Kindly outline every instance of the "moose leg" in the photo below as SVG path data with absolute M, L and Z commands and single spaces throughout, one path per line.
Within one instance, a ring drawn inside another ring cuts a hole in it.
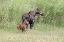
M 24 30 L 25 29 L 22 29 L 22 33 Z
M 30 24 L 30 29 L 32 29 L 32 24 Z
M 34 24 L 34 21 L 31 25 L 30 23 L 30 28 L 31 30 Z

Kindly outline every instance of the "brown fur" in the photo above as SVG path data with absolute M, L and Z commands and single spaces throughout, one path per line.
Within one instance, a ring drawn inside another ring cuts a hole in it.
M 26 19 L 22 24 L 19 24 L 17 25 L 18 33 L 21 29 L 22 31 L 22 33 L 25 29 L 27 24 L 29 24 L 29 23 Z

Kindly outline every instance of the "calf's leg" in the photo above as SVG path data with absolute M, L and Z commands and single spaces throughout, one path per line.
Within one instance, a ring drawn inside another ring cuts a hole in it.
M 25 29 L 22 29 L 22 33 L 24 30 Z

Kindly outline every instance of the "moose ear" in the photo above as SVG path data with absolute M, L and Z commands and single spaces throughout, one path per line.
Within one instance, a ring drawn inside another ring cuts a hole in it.
M 35 9 L 38 10 L 39 10 L 39 6 Z
M 36 6 L 35 11 L 40 9 L 38 8 L 40 7 L 37 7 Z

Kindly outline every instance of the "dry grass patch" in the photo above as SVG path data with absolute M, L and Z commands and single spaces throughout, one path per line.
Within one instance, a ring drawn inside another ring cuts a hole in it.
M 0 41 L 3 42 L 64 42 L 63 38 L 64 40 L 64 32 L 63 34 L 64 31 L 62 30 L 53 31 L 47 32 L 43 32 L 36 30 L 29 30 L 27 31 L 26 29 L 26 32 L 22 33 L 21 32 L 19 33 L 16 32 L 16 33 L 5 31 L 1 30 L 0 33 Z

